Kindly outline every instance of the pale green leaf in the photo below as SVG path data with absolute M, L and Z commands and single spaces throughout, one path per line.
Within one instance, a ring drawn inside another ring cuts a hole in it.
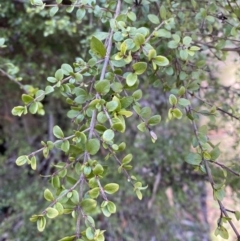
M 52 17 L 58 12 L 59 8 L 58 6 L 55 6 L 51 8 L 50 11 L 50 17 Z
M 153 116 L 148 120 L 148 124 L 151 126 L 153 126 L 159 124 L 161 120 L 161 116 L 159 115 L 155 115 Z
M 160 22 L 159 18 L 155 15 L 153 14 L 148 14 L 148 18 L 150 21 L 151 22 L 154 24 L 159 24 Z
M 20 166 L 24 165 L 24 164 L 29 162 L 30 161 L 27 155 L 22 155 L 24 156 L 19 156 L 16 160 L 16 165 Z
M 86 148 L 90 155 L 94 155 L 97 154 L 98 150 L 99 152 L 100 147 L 100 143 L 98 139 L 90 139 L 87 143 L 87 144 Z
M 39 232 L 43 232 L 45 228 L 46 224 L 46 218 L 41 216 L 41 217 L 38 218 L 37 223 L 37 228 Z
M 47 217 L 51 219 L 52 219 L 58 216 L 59 213 L 58 213 L 57 209 L 49 207 L 46 209 Z
M 184 98 L 180 98 L 178 101 L 178 104 L 185 107 L 189 105 L 190 105 L 190 101 Z
M 138 79 L 137 74 L 133 73 L 131 73 L 127 75 L 126 80 L 127 85 L 131 87 L 132 86 L 136 83 Z
M 110 184 L 106 184 L 104 187 L 104 191 L 109 194 L 112 194 L 118 191 L 119 187 L 119 185 L 115 183 L 108 183 Z
M 52 192 L 48 189 L 45 189 L 44 194 L 44 198 L 48 201 L 53 201 L 54 199 Z
M 114 133 L 111 129 L 106 130 L 103 134 L 102 137 L 104 141 L 108 142 L 113 140 L 115 134 Z
M 84 17 L 86 13 L 86 12 L 85 8 L 79 8 L 76 13 L 76 15 L 77 19 L 81 21 Z
M 132 66 L 133 70 L 134 68 L 134 73 L 138 75 L 140 75 L 144 73 L 146 71 L 147 67 L 147 63 L 145 62 L 136 62 L 138 63 L 134 63 Z
M 56 125 L 55 127 L 54 125 L 53 132 L 54 136 L 60 139 L 64 138 L 64 136 L 63 132 L 60 127 Z
M 202 162 L 202 158 L 201 155 L 200 155 L 196 153 L 189 153 L 186 158 L 185 161 L 190 164 L 193 165 L 198 165 Z

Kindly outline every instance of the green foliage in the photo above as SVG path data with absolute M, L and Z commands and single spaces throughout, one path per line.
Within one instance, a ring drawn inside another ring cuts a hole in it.
M 26 132 L 30 144 L 18 151 L 17 158 L 14 154 L 17 166 L 30 165 L 32 172 L 40 173 L 50 180 L 52 192 L 49 188 L 50 184 L 44 183 L 43 197 L 50 203 L 30 211 L 38 212 L 29 219 L 36 223 L 38 231 L 43 233 L 49 223 L 59 219 L 63 214 L 76 223 L 72 229 L 66 229 L 65 237 L 59 240 L 105 240 L 105 232 L 98 220 L 98 215 L 103 215 L 107 218 L 124 209 L 124 201 L 117 203 L 118 193 L 128 192 L 144 202 L 145 195 L 152 200 L 156 194 L 156 187 L 149 190 L 147 181 L 138 174 L 138 169 L 151 162 L 151 157 L 135 153 L 133 147 L 148 145 L 149 139 L 157 145 L 158 141 L 165 143 L 157 149 L 166 149 L 163 153 L 170 156 L 169 170 L 185 171 L 187 163 L 201 175 L 206 175 L 213 189 L 213 196 L 220 208 L 221 214 L 215 234 L 227 239 L 230 235 L 221 223 L 225 220 L 234 226 L 222 202 L 225 196 L 225 185 L 228 181 L 226 171 L 237 174 L 231 169 L 218 161 L 222 153 L 218 144 L 213 144 L 208 137 L 210 129 L 218 125 L 216 119 L 218 111 L 239 121 L 239 109 L 232 103 L 235 96 L 231 95 L 231 103 L 222 108 L 217 101 L 206 93 L 203 100 L 201 93 L 205 81 L 211 84 L 211 70 L 212 66 L 208 66 L 213 58 L 225 60 L 227 51 L 238 51 L 234 47 L 230 49 L 224 45 L 232 46 L 237 42 L 239 19 L 238 11 L 231 12 L 236 3 L 220 4 L 211 0 L 208 7 L 204 2 L 186 1 L 177 2 L 135 1 L 135 7 L 131 1 L 80 1 L 71 1 L 71 6 L 60 0 L 45 4 L 42 0 L 31 0 L 30 3 L 19 3 L 23 8 L 19 14 L 13 4 L 7 3 L 1 16 L 11 14 L 11 21 L 7 21 L 8 27 L 0 37 L 0 47 L 2 52 L 9 46 L 14 49 L 16 57 L 12 60 L 11 54 L 6 52 L 8 58 L 1 58 L 0 66 L 1 74 L 20 87 L 23 93 L 11 99 L 12 115 L 25 118 L 31 115 L 39 115 L 46 121 L 43 116 L 58 110 L 58 116 L 54 123 L 50 123 L 47 131 L 37 124 L 33 127 L 38 134 Z M 162 133 L 170 132 L 175 133 L 178 125 L 189 127 L 186 133 L 182 127 L 173 138 L 180 142 L 173 149 L 171 142 L 163 142 Z M 167 183 L 178 175 L 184 180 L 181 185 L 188 184 L 186 174 L 175 173 L 161 178 Z M 32 139 L 48 139 L 41 142 L 43 147 L 31 152 L 30 147 Z M 225 11 L 231 16 L 230 23 L 215 15 L 220 11 Z M 204 126 L 199 128 L 202 114 L 209 119 L 208 128 Z M 19 43 L 13 40 L 12 33 L 18 29 L 20 36 Z M 161 168 L 166 169 L 166 163 L 157 160 L 159 174 Z M 153 160 L 165 158 L 154 152 Z M 40 152 L 47 161 L 38 162 Z M 124 174 L 127 178 L 127 185 L 120 179 Z M 205 49 L 214 54 L 208 59 Z M 16 154 L 17 143 L 11 147 Z M 18 13 L 19 23 L 13 20 Z M 235 217 L 239 219 L 238 211 L 234 211 Z M 148 236 L 138 240 L 151 240 Z M 29 42 L 24 36 L 34 39 Z M 184 155 L 179 154 L 184 146 Z M 184 140 L 187 132 L 192 133 Z M 164 124 L 169 123 L 170 131 Z M 37 78 L 46 81 L 36 82 Z M 20 98 L 23 102 L 18 105 Z M 41 48 L 41 53 L 36 52 Z

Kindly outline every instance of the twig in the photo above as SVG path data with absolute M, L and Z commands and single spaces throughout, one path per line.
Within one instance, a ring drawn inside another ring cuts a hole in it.
M 25 91 L 27 94 L 27 92 L 24 85 L 22 84 L 10 75 L 6 72 L 4 70 L 0 69 L 1 74 L 4 76 L 5 76 L 12 81 L 18 85 L 19 85 L 19 87 Z
M 230 52 L 235 51 L 233 52 L 238 52 L 240 51 L 240 47 L 231 47 L 233 48 L 229 47 L 226 47 L 219 50 L 223 51 L 227 51 Z M 215 46 L 208 43 L 201 42 L 199 41 L 195 41 L 195 43 L 201 44 L 206 46 L 210 49 L 216 49 L 216 48 Z
M 77 208 L 78 214 L 76 224 L 76 237 L 79 238 L 80 238 L 80 231 L 81 215 L 82 211 L 80 205 L 78 205 Z M 79 187 L 79 203 L 82 199 L 83 195 L 83 186 L 84 174 L 82 173 L 79 178 L 80 182 L 78 183 L 80 184 Z M 89 158 L 89 155 L 87 151 L 85 151 L 84 156 L 83 164 L 84 163 L 86 163 Z M 90 136 L 90 133 L 89 134 Z
M 75 135 L 71 135 L 71 136 L 66 137 L 60 140 L 58 140 L 52 143 L 54 144 L 54 145 L 62 141 L 71 139 L 71 138 L 75 137 Z M 28 153 L 29 158 L 31 156 L 33 156 L 42 151 L 43 151 L 43 150 L 45 147 L 41 148 L 40 149 L 29 154 Z M 89 128 L 86 129 L 82 131 L 83 133 L 88 131 L 91 129 Z
M 65 83 L 66 81 L 72 78 L 71 74 L 70 76 L 67 77 L 61 80 L 61 84 Z M 43 93 L 36 97 L 33 101 L 37 101 L 39 99 L 43 96 L 45 95 L 45 91 L 43 91 Z M 81 73 L 88 69 L 90 67 L 85 67 L 85 68 L 77 72 L 77 73 Z M 56 84 L 51 87 L 56 88 L 58 85 L 58 81 Z M 32 103 L 30 102 L 28 105 L 29 105 Z
M 210 161 L 211 163 L 217 165 L 231 173 L 237 176 L 240 176 L 240 174 L 233 170 L 229 168 L 223 164 L 220 163 L 216 161 Z
M 106 115 L 110 125 L 111 127 L 113 125 L 112 121 L 107 110 L 105 106 L 103 106 L 103 110 L 105 114 Z
M 60 140 L 58 140 L 52 143 L 54 144 L 54 145 L 62 141 L 71 139 L 71 138 L 75 137 L 75 135 L 71 135 L 71 136 L 66 137 Z M 46 147 L 42 147 L 44 148 L 40 148 L 39 150 L 33 152 L 28 155 L 29 157 L 33 156 L 42 151 L 44 151 L 42 150 Z
M 213 177 L 210 170 L 208 161 L 206 160 L 202 157 L 202 161 L 205 167 L 209 181 L 211 185 L 213 190 L 214 190 L 214 182 Z M 204 151 L 204 150 L 199 139 L 198 132 L 196 124 L 194 120 L 192 120 L 193 130 L 194 130 L 194 134 L 198 143 L 200 149 L 202 154 Z M 222 213 L 223 213 L 225 217 L 229 217 L 226 210 L 221 201 L 217 200 L 222 215 Z M 232 221 L 230 220 L 228 220 L 229 223 L 237 237 L 238 240 L 240 240 L 240 235 L 237 230 Z M 191 107 L 189 106 L 188 110 L 186 107 L 186 111 L 191 114 L 192 114 Z
M 132 181 L 131 177 L 127 171 L 126 168 L 125 170 L 123 166 L 122 170 L 123 168 L 124 173 L 127 178 L 128 182 L 130 182 L 134 188 L 134 183 Z M 110 149 L 112 148 L 108 148 L 108 149 L 115 159 L 120 166 L 121 166 L 122 163 L 121 162 L 113 151 L 113 150 Z
M 235 119 L 240 120 L 240 118 L 226 111 L 219 107 L 216 107 L 216 109 L 229 116 Z M 213 105 L 214 107 L 214 105 L 208 102 L 197 96 L 195 96 L 197 99 L 212 107 Z
M 74 190 L 74 188 L 78 185 L 81 180 L 79 179 L 72 187 L 66 190 L 66 192 L 65 192 L 61 195 L 56 198 L 48 207 L 52 207 L 53 206 L 60 200 L 70 192 L 73 190 Z M 47 208 L 41 213 L 44 215 L 46 214 L 46 210 Z
M 104 190 L 100 182 L 99 178 L 96 178 L 97 183 L 100 189 L 100 194 L 101 192 L 102 198 L 106 201 L 108 201 L 108 199 Z
M 151 199 L 148 201 L 148 209 L 151 209 L 153 203 L 155 199 L 157 190 L 160 182 L 161 180 L 161 173 L 159 169 L 158 172 L 156 176 L 155 177 L 155 181 L 153 186 L 152 195 Z
M 225 209 L 226 211 L 231 213 L 235 214 L 235 211 L 227 209 Z
M 155 32 L 156 31 L 160 28 L 162 27 L 162 26 L 165 22 L 164 20 L 163 22 L 159 24 L 149 36 L 145 41 L 146 44 L 150 39 L 151 39 Z
M 109 61 L 112 48 L 112 43 L 113 31 L 112 29 L 109 35 L 107 46 L 107 49 L 105 57 L 104 62 L 101 73 L 100 80 L 101 81 L 103 80 L 106 72 Z M 92 113 L 91 121 L 90 123 L 88 139 L 91 139 L 93 135 L 95 126 L 96 120 L 97 111 L 95 109 Z M 79 205 L 78 208 L 78 215 L 76 225 L 76 235 L 78 239 L 80 236 L 80 229 L 81 213 L 81 209 Z M 80 185 L 79 186 L 79 201 L 81 201 L 83 196 L 83 182 L 80 182 L 84 177 L 84 176 L 83 172 L 80 176 L 79 181 Z M 121 6 L 121 0 L 118 0 L 118 1 L 115 13 L 115 20 L 118 15 L 119 15 Z M 86 151 L 85 151 L 83 164 L 84 163 L 89 159 L 89 153 Z M 100 97 L 98 93 L 96 94 L 96 98 L 98 98 Z

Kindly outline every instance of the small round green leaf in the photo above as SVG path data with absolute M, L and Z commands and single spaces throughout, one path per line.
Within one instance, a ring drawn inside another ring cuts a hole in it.
M 118 191 L 119 187 L 119 185 L 115 183 L 109 183 L 111 184 L 106 184 L 104 187 L 104 191 L 109 194 L 112 194 Z
M 36 162 L 36 158 L 37 157 L 33 156 L 30 161 L 31 161 L 31 168 L 34 170 L 36 170 L 37 166 Z
M 127 85 L 131 87 L 132 86 L 136 83 L 138 79 L 137 74 L 133 73 L 132 73 L 128 74 L 128 76 L 126 77 L 126 81 Z
M 94 229 L 92 227 L 88 227 L 86 230 L 86 235 L 87 239 L 92 240 L 94 239 Z
M 29 161 L 30 161 L 27 155 L 25 155 L 18 157 L 16 160 L 16 165 L 21 166 L 28 162 Z
M 45 95 L 45 91 L 41 90 L 38 90 L 35 94 L 35 100 L 40 101 L 42 101 L 44 99 Z
M 154 24 L 159 24 L 160 22 L 159 18 L 155 15 L 153 14 L 148 14 L 148 17 L 149 21 L 153 23 Z
M 181 119 L 182 117 L 182 113 L 178 108 L 174 108 L 172 111 L 173 118 L 174 117 L 178 119 Z
M 94 211 L 96 209 L 97 205 L 97 204 L 96 200 L 87 198 L 88 199 L 84 199 L 81 203 L 81 205 L 80 203 L 81 207 L 85 213 L 89 213 Z
M 101 164 L 97 164 L 94 168 L 93 170 L 93 174 L 96 175 L 101 175 L 104 171 L 104 169 Z
M 55 78 L 59 81 L 61 81 L 63 78 L 63 70 L 62 69 L 58 69 L 55 73 Z
M 60 186 L 61 185 L 59 176 L 56 176 L 52 177 L 51 183 L 54 188 L 59 188 Z
M 116 206 L 113 202 L 109 201 L 108 200 L 107 208 L 110 213 L 116 213 Z
M 194 51 L 199 51 L 200 49 L 200 47 L 196 46 L 191 46 L 189 50 Z
M 176 49 L 178 47 L 178 43 L 176 41 L 172 40 L 168 42 L 168 47 L 171 49 Z
M 144 122 L 140 123 L 137 127 L 141 132 L 145 132 L 146 130 L 146 124 L 147 123 Z
M 111 216 L 111 214 L 108 209 L 107 206 L 105 206 L 101 208 L 104 215 L 104 216 L 109 217 Z
M 48 85 L 47 87 L 46 85 L 45 91 L 45 95 L 46 95 L 53 92 L 54 90 L 54 88 L 52 86 Z
M 47 217 L 51 219 L 52 219 L 58 216 L 58 214 L 59 214 L 57 209 L 49 207 L 46 209 Z
M 36 114 L 38 110 L 38 103 L 36 102 L 34 102 L 30 105 L 29 110 L 31 114 Z
M 52 83 L 56 83 L 58 80 L 56 78 L 52 77 L 48 77 L 47 80 L 48 82 Z
M 53 201 L 54 199 L 52 192 L 48 189 L 47 188 L 44 192 L 44 198 L 48 201 Z
M 113 100 L 109 102 L 107 102 L 106 107 L 109 112 L 113 112 L 114 111 L 118 108 L 119 104 L 117 101 Z
M 70 147 L 70 144 L 68 140 L 64 140 L 61 145 L 61 150 L 65 152 L 68 152 Z
M 23 100 L 24 104 L 28 104 L 34 100 L 34 98 L 32 96 L 25 94 L 22 95 L 22 102 Z
M 70 6 L 66 8 L 66 12 L 71 13 L 74 9 L 74 5 L 73 5 L 71 6 Z
M 59 8 L 58 6 L 55 6 L 51 8 L 50 11 L 50 17 L 52 17 L 58 12 Z
M 159 124 L 161 120 L 161 116 L 159 115 L 155 115 L 153 116 L 148 120 L 148 124 L 151 126 L 153 126 Z
M 142 90 L 140 89 L 138 90 L 136 90 L 132 95 L 132 96 L 136 102 L 137 101 L 140 100 L 142 97 Z
M 182 48 L 179 53 L 180 53 L 180 56 L 182 60 L 187 60 L 188 58 L 188 50 L 186 49 L 182 50 Z
M 104 132 L 102 136 L 103 140 L 107 142 L 112 141 L 114 137 L 115 134 L 114 133 L 111 129 L 109 129 L 105 131 Z
M 25 107 L 23 106 L 17 106 L 13 108 L 11 113 L 15 116 L 21 116 L 25 111 Z
M 63 205 L 59 202 L 57 202 L 54 206 L 55 210 L 56 208 L 60 216 L 61 215 L 64 213 L 64 209 Z
M 129 12 L 128 11 L 127 16 L 132 22 L 135 22 L 136 20 L 136 14 L 133 12 Z
M 139 200 L 142 200 L 142 194 L 140 190 L 138 188 L 136 191 L 136 194 Z
M 53 132 L 54 136 L 60 139 L 64 138 L 64 135 L 60 127 L 56 125 L 55 127 L 54 125 Z
M 86 12 L 85 8 L 79 8 L 76 13 L 76 16 L 78 20 L 82 20 L 84 17 L 86 13 Z
M 96 187 L 88 191 L 89 196 L 92 198 L 97 198 L 99 196 L 100 192 L 100 188 L 98 187 Z
M 183 44 L 187 46 L 189 46 L 191 44 L 192 40 L 192 38 L 188 36 L 185 36 L 183 39 Z
M 132 161 L 133 155 L 131 154 L 129 154 L 125 156 L 122 160 L 122 164 L 124 165 L 130 163 Z
M 63 64 L 62 63 L 61 68 L 63 71 L 64 76 L 65 75 L 70 75 L 68 74 L 73 73 L 73 68 L 68 64 Z
M 193 165 L 198 165 L 202 162 L 202 158 L 201 155 L 200 155 L 196 153 L 189 153 L 186 158 L 185 161 L 190 164 Z
M 30 217 L 30 221 L 33 222 L 37 222 L 37 221 L 39 217 L 38 215 L 33 215 Z
M 79 204 L 79 193 L 75 190 L 72 191 L 71 201 L 75 204 Z
M 107 94 L 110 90 L 110 84 L 109 80 L 105 80 L 107 79 L 99 81 L 95 84 L 95 88 L 98 93 L 103 95 Z
M 167 15 L 166 9 L 164 5 L 161 5 L 160 10 L 160 15 L 163 20 L 167 19 L 166 18 L 166 13 Z
M 189 100 L 184 98 L 180 98 L 178 101 L 178 104 L 185 107 L 189 105 L 190 105 L 190 101 Z
M 45 228 L 46 224 L 46 218 L 42 216 L 38 218 L 37 223 L 37 228 L 39 232 L 43 232 Z
M 178 101 L 175 95 L 171 94 L 170 93 L 169 99 L 169 103 L 173 106 L 175 106 L 176 105 Z
M 142 74 L 146 71 L 147 67 L 147 63 L 145 62 L 138 62 L 134 64 L 133 63 L 132 67 L 134 71 L 135 74 L 140 75 Z
M 165 66 L 169 65 L 169 61 L 166 57 L 162 56 L 159 55 L 159 56 L 154 57 L 153 60 L 154 63 L 159 66 Z
M 87 144 L 86 148 L 90 155 L 94 155 L 99 151 L 100 147 L 100 143 L 98 139 L 90 139 Z

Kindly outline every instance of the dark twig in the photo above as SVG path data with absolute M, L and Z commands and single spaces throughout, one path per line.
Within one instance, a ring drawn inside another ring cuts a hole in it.
M 202 163 L 204 164 L 208 178 L 213 190 L 214 190 L 214 182 L 213 177 L 211 173 L 211 171 L 209 167 L 209 162 L 202 157 Z M 192 122 L 194 134 L 198 143 L 199 148 L 200 148 L 202 154 L 204 151 L 204 150 L 201 143 L 199 139 L 198 132 L 196 124 L 194 120 L 192 120 Z M 224 206 L 221 201 L 217 200 L 221 212 L 221 216 L 223 213 L 225 217 L 229 218 L 228 214 Z M 237 230 L 235 226 L 231 220 L 228 220 L 229 223 L 237 237 L 238 240 L 240 240 L 240 235 Z M 188 107 L 190 108 L 186 108 L 186 112 L 192 114 L 191 106 Z
M 0 73 L 4 76 L 5 76 L 12 81 L 18 85 L 19 85 L 19 87 L 25 91 L 27 94 L 27 92 L 24 85 L 22 84 L 13 77 L 6 72 L 4 70 L 0 69 Z
M 235 119 L 240 120 L 240 118 L 226 111 L 219 107 L 216 107 L 216 111 L 217 110 Z M 195 96 L 197 99 L 212 107 L 214 106 L 214 105 L 197 96 Z
M 237 176 L 240 176 L 240 174 L 237 172 L 231 169 L 223 164 L 220 163 L 216 161 L 210 161 L 211 163 L 219 166 L 223 169 L 224 169 L 233 174 Z

